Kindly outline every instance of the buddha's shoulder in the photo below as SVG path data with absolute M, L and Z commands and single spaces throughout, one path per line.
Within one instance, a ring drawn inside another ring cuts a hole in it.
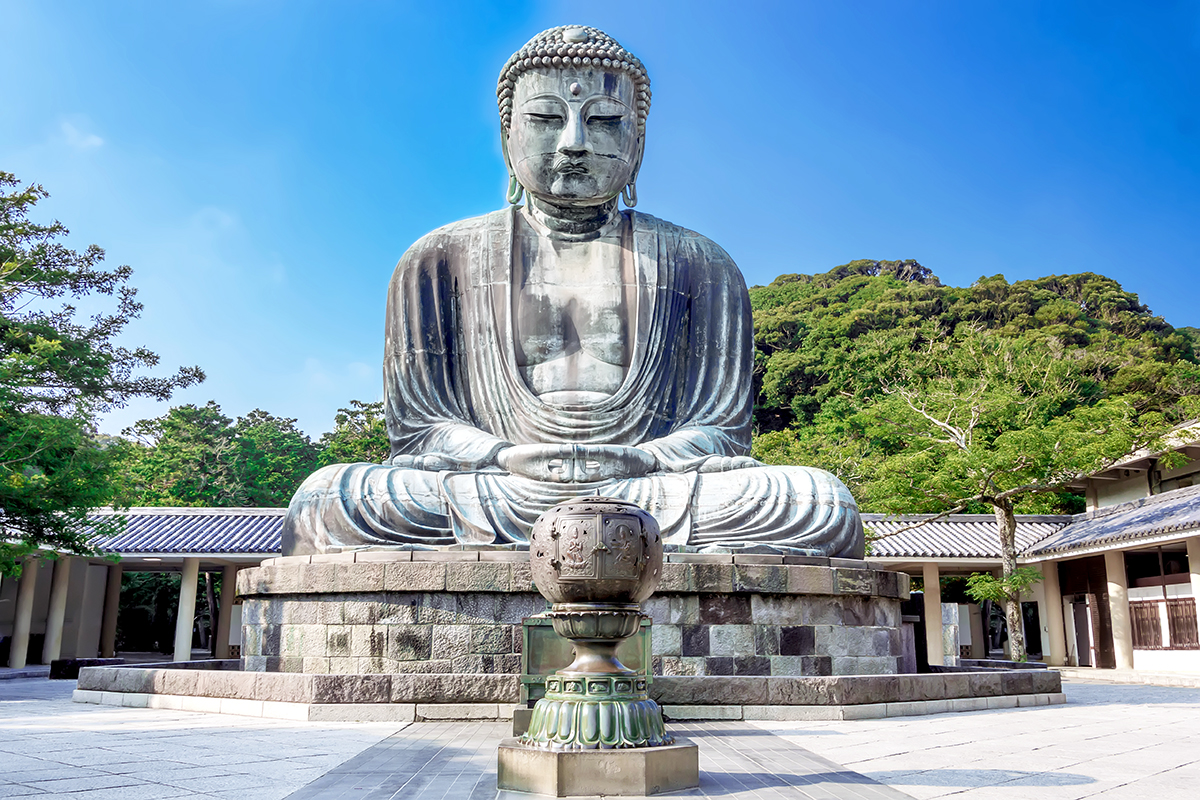
M 741 280 L 741 275 L 734 261 L 722 247 L 704 235 L 687 228 L 643 212 L 639 211 L 634 214 L 635 230 L 652 231 L 668 241 L 676 252 L 686 253 L 693 267 L 705 266 L 714 273 L 730 273 Z
M 412 260 L 434 253 L 457 249 L 482 236 L 486 236 L 493 232 L 503 230 L 510 224 L 511 212 L 508 208 L 446 224 L 427 233 L 419 238 L 409 247 L 401 261 Z

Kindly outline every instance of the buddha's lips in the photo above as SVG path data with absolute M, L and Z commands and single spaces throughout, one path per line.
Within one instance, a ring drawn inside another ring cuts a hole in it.
M 554 171 L 560 174 L 587 174 L 589 170 L 585 161 L 581 160 L 568 160 L 564 159 L 557 161 L 554 165 Z

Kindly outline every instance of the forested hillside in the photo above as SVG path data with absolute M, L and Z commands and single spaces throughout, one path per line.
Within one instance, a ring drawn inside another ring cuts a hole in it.
M 1118 404 L 1129 429 L 1121 433 L 1111 419 L 1084 422 L 1078 433 L 1086 438 L 1088 423 L 1114 446 L 1145 438 L 1148 426 L 1162 427 L 1187 417 L 1200 386 L 1197 329 L 1174 329 L 1111 279 L 1090 272 L 1009 283 L 1001 276 L 982 278 L 967 288 L 946 286 L 918 262 L 861 260 L 815 275 L 785 275 L 750 291 L 756 327 L 756 456 L 773 463 L 806 463 L 830 469 L 845 479 L 868 510 L 901 510 L 882 499 L 896 497 L 891 481 L 884 480 L 883 460 L 911 455 L 915 441 L 960 411 L 976 436 L 995 437 L 1022 429 L 1044 428 L 1067 415 Z M 955 492 L 923 492 L 904 492 L 909 510 L 940 510 Z M 1022 498 L 1026 505 L 1074 507 L 1070 499 Z

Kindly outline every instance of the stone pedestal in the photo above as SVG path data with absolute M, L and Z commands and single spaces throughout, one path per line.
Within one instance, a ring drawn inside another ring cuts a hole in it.
M 644 796 L 699 786 L 698 747 L 679 738 L 675 744 L 655 747 L 601 750 L 552 751 L 520 746 L 517 739 L 507 739 L 501 742 L 498 752 L 498 788 L 559 797 L 595 796 L 600 785 L 605 796 Z

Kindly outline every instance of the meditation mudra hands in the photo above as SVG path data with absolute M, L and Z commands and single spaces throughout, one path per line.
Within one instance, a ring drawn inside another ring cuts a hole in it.
M 538 481 L 566 483 L 580 483 L 637 477 L 656 471 L 659 462 L 653 454 L 635 447 L 619 445 L 538 444 L 512 446 L 499 452 L 496 459 L 498 466 L 512 474 Z

